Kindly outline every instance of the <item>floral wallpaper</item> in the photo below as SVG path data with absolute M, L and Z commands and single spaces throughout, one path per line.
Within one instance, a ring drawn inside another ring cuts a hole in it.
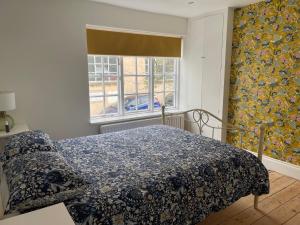
M 266 123 L 268 124 L 265 140 L 264 154 L 277 159 L 298 165 L 300 165 L 300 66 L 300 40 L 299 36 L 300 12 L 300 0 L 269 0 L 241 8 L 235 10 L 234 23 L 232 62 L 230 84 L 229 123 L 239 126 L 244 126 L 255 130 L 256 134 L 248 134 L 243 137 L 243 147 L 256 152 L 258 140 L 258 132 L 257 128 L 259 124 Z M 228 141 L 236 145 L 240 144 L 240 136 L 234 133 L 228 133 Z

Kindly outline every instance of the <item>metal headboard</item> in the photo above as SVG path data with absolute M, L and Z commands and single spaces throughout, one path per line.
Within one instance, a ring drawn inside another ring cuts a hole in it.
M 185 121 L 187 121 L 193 124 L 196 124 L 199 130 L 199 134 L 203 136 L 203 129 L 204 127 L 208 127 L 213 130 L 212 131 L 212 138 L 214 138 L 215 130 L 235 131 L 239 132 L 240 134 L 240 148 L 243 149 L 243 136 L 247 133 L 252 133 L 256 134 L 255 130 L 252 130 L 235 126 L 231 124 L 225 123 L 224 121 L 213 114 L 203 109 L 192 109 L 185 111 L 179 113 L 187 115 L 185 114 L 191 113 L 192 117 L 192 120 L 189 120 L 185 119 Z M 260 161 L 262 161 L 263 149 L 265 130 L 265 124 L 261 124 L 259 127 L 259 132 L 257 152 L 257 156 Z M 166 124 L 166 118 L 171 117 L 175 115 L 171 113 L 167 115 L 164 104 L 162 107 L 162 124 Z M 220 126 L 214 126 L 210 124 L 210 119 L 213 118 L 219 122 L 220 122 Z M 258 196 L 255 196 L 254 201 L 254 207 L 257 208 L 258 204 Z

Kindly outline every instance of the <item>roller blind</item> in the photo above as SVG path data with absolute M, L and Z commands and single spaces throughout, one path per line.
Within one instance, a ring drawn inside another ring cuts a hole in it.
M 181 57 L 181 38 L 161 36 L 151 35 L 147 35 L 130 33 L 107 31 L 103 30 L 87 29 L 87 40 L 88 54 L 107 55 L 113 55 L 136 56 L 149 56 L 172 57 Z

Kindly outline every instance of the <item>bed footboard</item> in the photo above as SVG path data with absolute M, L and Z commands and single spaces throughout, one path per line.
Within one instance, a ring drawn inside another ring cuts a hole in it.
M 191 114 L 192 120 L 184 120 L 197 125 L 199 130 L 199 134 L 203 136 L 203 128 L 206 127 L 210 128 L 212 132 L 212 138 L 214 138 L 215 132 L 217 130 L 224 130 L 225 132 L 230 131 L 235 131 L 239 132 L 240 136 L 240 148 L 243 149 L 243 138 L 242 138 L 245 133 L 256 133 L 254 132 L 256 131 L 245 128 L 243 128 L 226 123 L 222 120 L 208 111 L 201 109 L 193 109 L 182 112 L 180 113 L 183 114 Z M 265 131 L 266 127 L 264 123 L 259 126 L 259 132 L 257 152 L 257 156 L 260 161 L 262 161 L 264 142 Z M 171 117 L 175 114 L 167 114 L 166 111 L 164 104 L 162 107 L 162 124 L 166 125 L 166 121 L 168 117 Z M 255 195 L 254 200 L 254 208 L 257 209 L 258 207 L 259 196 Z M 210 119 L 212 118 L 219 122 L 220 124 L 221 125 L 217 126 L 210 124 Z

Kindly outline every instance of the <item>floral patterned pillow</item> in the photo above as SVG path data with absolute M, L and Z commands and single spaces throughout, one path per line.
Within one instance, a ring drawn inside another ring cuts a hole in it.
M 19 134 L 14 135 L 9 139 L 7 144 L 5 146 L 3 154 L 1 158 L 1 162 L 5 163 L 10 160 L 14 157 L 16 156 L 34 152 L 39 151 L 56 151 L 56 148 L 49 136 L 49 135 L 39 130 L 35 130 L 33 131 L 29 131 L 23 132 Z
M 82 194 L 84 186 L 88 184 L 85 180 L 74 171 L 72 167 L 68 165 L 60 154 L 56 152 L 37 152 L 15 157 L 4 166 L 4 172 L 7 178 L 7 182 L 10 194 L 8 203 L 4 214 L 21 213 L 58 203 Z

